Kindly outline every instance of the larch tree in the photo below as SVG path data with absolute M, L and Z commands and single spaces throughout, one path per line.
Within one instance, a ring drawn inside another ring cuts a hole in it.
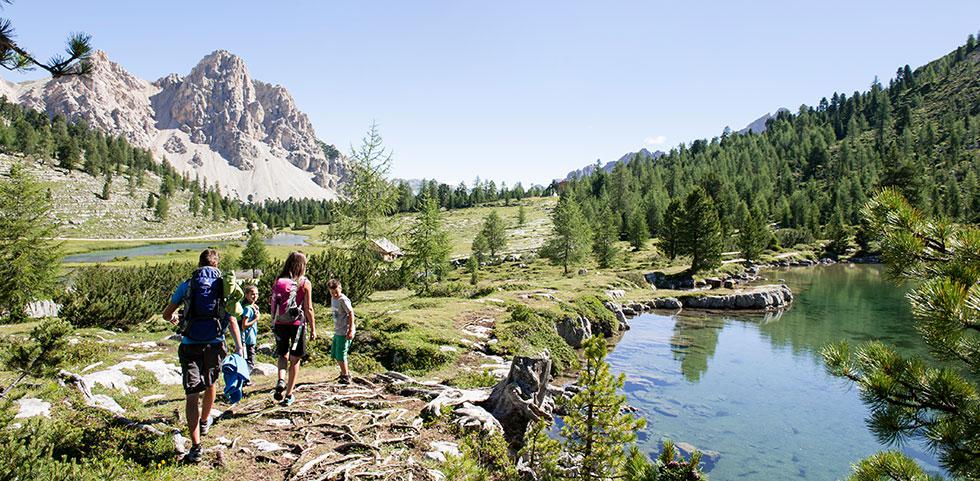
M 27 304 L 49 293 L 53 288 L 61 258 L 60 245 L 50 239 L 56 237 L 56 225 L 50 217 L 51 204 L 46 187 L 35 179 L 22 164 L 16 163 L 11 168 L 8 179 L 0 180 L 0 276 L 8 281 L 0 284 L 0 317 L 6 316 L 10 321 L 19 322 L 26 318 L 25 308 Z
M 873 232 L 879 233 L 882 257 L 893 279 L 917 283 L 908 294 L 916 326 L 937 364 L 917 356 L 903 356 L 882 341 L 872 341 L 859 346 L 853 354 L 846 343 L 829 346 L 823 352 L 828 372 L 855 382 L 860 391 L 861 399 L 872 409 L 868 424 L 873 433 L 885 444 L 924 439 L 935 450 L 942 466 L 957 479 L 980 479 L 980 347 L 980 230 L 975 226 L 954 224 L 947 220 L 930 218 L 912 206 L 897 189 L 886 189 L 873 198 L 862 211 Z M 897 451 L 885 451 L 863 461 L 857 466 L 852 480 L 929 480 L 915 463 Z
M 390 235 L 390 229 L 385 229 L 380 220 L 396 211 L 398 199 L 398 190 L 388 179 L 393 155 L 385 147 L 376 123 L 372 123 L 360 146 L 351 152 L 349 165 L 350 177 L 344 188 L 345 199 L 336 213 L 336 219 L 328 233 L 329 237 L 359 243 L 367 243 L 373 235 Z
M 258 230 L 253 230 L 250 234 L 247 242 L 241 253 L 241 256 L 238 261 L 238 266 L 243 269 L 249 270 L 258 269 L 263 269 L 268 265 L 269 259 L 268 253 L 262 236 Z
M 568 275 L 570 266 L 583 261 L 589 253 L 592 239 L 588 223 L 582 214 L 580 206 L 571 194 L 566 194 L 561 197 L 552 214 L 553 228 L 551 236 L 541 249 L 541 254 L 556 264 L 562 266 L 564 274 Z
M 627 217 L 625 229 L 630 246 L 635 250 L 639 250 L 643 248 L 650 236 L 645 209 L 639 204 L 633 208 Z
M 420 203 L 415 223 L 410 233 L 408 266 L 417 282 L 419 293 L 428 294 L 432 282 L 441 278 L 449 270 L 449 257 L 451 246 L 449 235 L 443 225 L 442 215 L 436 198 L 425 194 Z
M 506 247 L 508 242 L 506 234 L 506 230 L 503 222 L 496 210 L 492 210 L 485 218 L 479 234 L 485 240 L 487 252 L 491 258 L 496 258 Z
M 741 252 L 741 256 L 748 261 L 755 261 L 759 259 L 766 248 L 771 235 L 767 224 L 758 210 L 754 210 L 745 214 L 739 229 L 738 238 L 738 245 Z

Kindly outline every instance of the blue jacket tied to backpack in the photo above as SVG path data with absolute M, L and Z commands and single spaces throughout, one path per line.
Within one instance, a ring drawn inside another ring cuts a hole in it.
M 206 266 L 196 269 L 187 283 L 187 291 L 185 300 L 184 319 L 182 335 L 194 342 L 209 342 L 221 340 L 227 322 L 225 318 L 224 291 L 221 271 L 215 267 Z
M 226 357 L 222 365 L 222 370 L 225 384 L 224 393 L 226 400 L 231 404 L 235 404 L 240 401 L 243 396 L 243 388 L 245 384 L 250 378 L 250 372 L 246 360 L 241 356 L 235 353 Z

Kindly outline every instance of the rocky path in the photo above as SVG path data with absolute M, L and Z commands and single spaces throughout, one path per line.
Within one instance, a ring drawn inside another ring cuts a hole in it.
M 296 402 L 287 408 L 274 403 L 268 391 L 255 392 L 219 417 L 209 436 L 218 441 L 211 450 L 210 462 L 222 465 L 247 465 L 253 479 L 280 479 L 292 481 L 373 479 L 378 480 L 431 480 L 442 479 L 432 468 L 449 453 L 455 453 L 457 448 L 451 436 L 437 427 L 427 426 L 421 419 L 426 403 L 424 399 L 392 389 L 390 384 L 355 377 L 355 384 L 344 386 L 330 382 L 304 384 L 295 389 Z

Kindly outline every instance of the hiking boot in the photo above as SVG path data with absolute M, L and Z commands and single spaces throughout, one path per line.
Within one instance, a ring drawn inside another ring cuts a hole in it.
M 284 379 L 280 379 L 275 387 L 274 396 L 275 401 L 283 401 L 283 393 L 286 387 L 286 383 Z
M 342 385 L 347 385 L 351 384 L 351 376 L 349 375 L 341 375 L 338 379 L 338 383 Z
M 195 444 L 197 445 L 193 445 L 183 459 L 185 463 L 189 463 L 194 464 L 200 462 L 203 452 L 203 447 L 199 444 Z
M 289 406 L 293 404 L 295 400 L 295 396 L 294 395 L 290 395 L 286 397 L 279 403 L 283 406 Z
M 207 435 L 212 424 L 212 419 L 210 416 L 206 418 L 200 420 L 199 433 L 201 437 Z

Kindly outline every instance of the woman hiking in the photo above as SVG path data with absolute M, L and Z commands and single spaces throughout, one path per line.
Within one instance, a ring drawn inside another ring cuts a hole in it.
M 276 341 L 276 351 L 278 358 L 278 381 L 274 391 L 274 399 L 287 406 L 294 402 L 293 390 L 295 385 L 301 360 L 306 354 L 307 338 L 306 333 L 308 329 L 310 340 L 316 339 L 315 320 L 312 305 L 312 285 L 305 276 L 307 261 L 305 254 L 296 251 L 289 254 L 277 279 L 272 287 L 271 306 L 270 312 L 273 320 L 273 331 Z

